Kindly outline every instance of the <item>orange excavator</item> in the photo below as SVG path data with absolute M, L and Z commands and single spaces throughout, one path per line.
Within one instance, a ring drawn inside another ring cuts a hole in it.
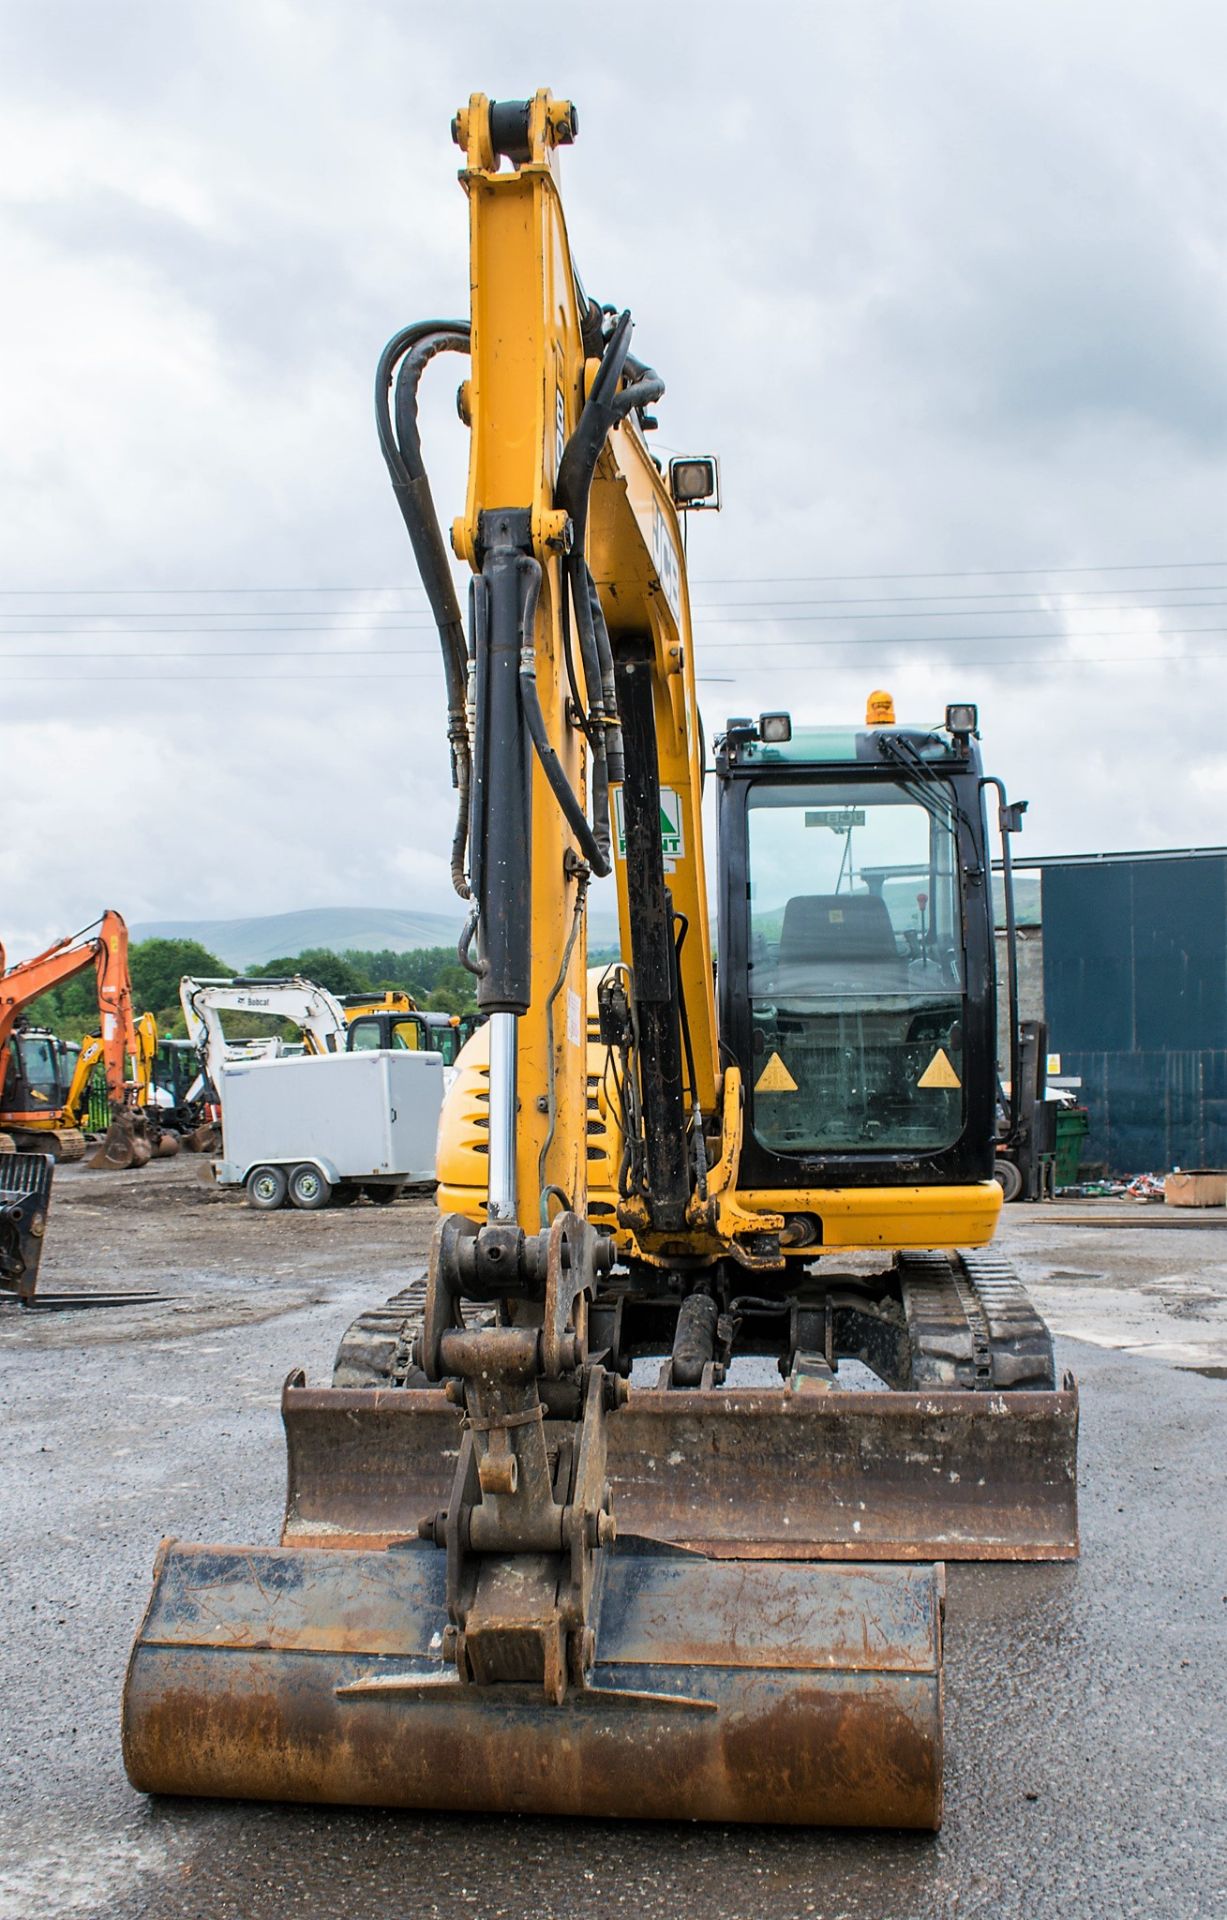
M 57 1159 L 79 1160 L 87 1150 L 84 1136 L 65 1111 L 68 1097 L 59 1072 L 60 1054 L 53 1035 L 32 1032 L 20 1024 L 25 1010 L 42 995 L 92 966 L 95 970 L 101 1029 L 101 1050 L 111 1111 L 109 1131 L 90 1165 L 118 1171 L 146 1164 L 157 1146 L 140 1102 L 136 1066 L 141 1051 L 133 1013 L 126 924 L 118 913 L 108 909 L 95 928 L 61 939 L 39 955 L 8 970 L 0 946 L 0 1128 L 20 1150 L 52 1153 Z

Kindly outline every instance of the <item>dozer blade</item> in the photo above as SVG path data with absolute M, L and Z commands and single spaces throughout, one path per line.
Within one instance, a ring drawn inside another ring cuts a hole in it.
M 442 1653 L 447 1626 L 445 1555 L 419 1543 L 378 1553 L 163 1545 L 153 1595 L 130 1660 L 123 1706 L 124 1762 L 133 1785 L 144 1792 L 509 1813 L 936 1829 L 942 1814 L 941 1572 L 936 1567 L 717 1562 L 650 1551 L 607 1555 L 594 1654 L 585 1682 L 551 1705 L 538 1685 L 462 1683 Z
M 866 1560 L 1061 1560 L 1077 1558 L 1077 1392 L 1071 1381 L 1061 1390 L 1000 1392 L 795 1391 L 788 1389 L 681 1391 L 635 1390 L 608 1428 L 607 1474 L 621 1531 L 719 1558 Z M 293 1374 L 282 1397 L 288 1450 L 288 1494 L 283 1543 L 343 1548 L 379 1546 L 416 1533 L 419 1517 L 445 1506 L 460 1433 L 460 1416 L 440 1391 L 308 1388 Z

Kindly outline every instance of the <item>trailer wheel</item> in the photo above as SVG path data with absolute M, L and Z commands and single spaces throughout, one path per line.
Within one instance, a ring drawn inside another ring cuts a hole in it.
M 398 1198 L 401 1190 L 396 1187 L 384 1185 L 369 1184 L 362 1189 L 368 1200 L 377 1205 L 390 1205 Z
M 1023 1176 L 1015 1162 L 999 1155 L 995 1161 L 994 1176 L 1003 1189 L 1004 1202 L 1008 1204 L 1019 1199 L 1023 1189 Z
M 252 1170 L 246 1181 L 246 1192 L 248 1204 L 255 1210 L 269 1211 L 279 1209 L 285 1201 L 287 1193 L 287 1177 L 284 1168 L 270 1165 L 261 1165 Z
M 295 1208 L 302 1210 L 318 1210 L 328 1206 L 333 1194 L 332 1186 L 318 1167 L 310 1163 L 302 1163 L 294 1168 L 289 1176 L 288 1187 L 289 1198 Z

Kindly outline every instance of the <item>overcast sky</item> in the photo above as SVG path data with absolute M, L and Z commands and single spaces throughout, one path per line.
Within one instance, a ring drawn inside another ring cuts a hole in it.
M 471 91 L 521 98 L 543 84 L 579 103 L 582 135 L 562 164 L 571 238 L 589 291 L 634 310 L 637 348 L 667 379 L 658 449 L 720 453 L 726 509 L 692 526 L 692 590 L 708 738 L 728 712 L 783 706 L 812 721 L 856 719 L 871 686 L 893 688 L 902 717 L 933 718 L 953 698 L 980 701 L 987 757 L 1031 808 L 1023 852 L 1227 842 L 1227 482 L 1226 14 L 1220 4 L 846 0 L 847 4 L 420 5 L 402 0 L 7 0 L 0 14 L 0 193 L 5 295 L 0 307 L 1 936 L 13 957 L 114 905 L 132 921 L 372 904 L 449 911 L 442 673 L 372 428 L 371 377 L 384 339 L 409 319 L 466 312 L 468 225 L 448 123 Z M 464 446 L 452 405 L 457 363 L 444 362 L 424 407 L 444 524 L 460 509 Z

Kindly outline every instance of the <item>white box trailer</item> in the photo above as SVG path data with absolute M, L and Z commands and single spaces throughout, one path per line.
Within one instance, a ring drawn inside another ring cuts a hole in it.
M 307 1057 L 266 1059 L 229 1065 L 221 1072 L 222 1156 L 212 1164 L 219 1185 L 245 1187 L 250 1205 L 268 1211 L 287 1202 L 307 1210 L 354 1201 L 363 1191 L 374 1201 L 392 1201 L 404 1186 L 434 1181 L 436 1142 L 443 1092 L 443 1062 L 438 1052 L 368 1050 Z

